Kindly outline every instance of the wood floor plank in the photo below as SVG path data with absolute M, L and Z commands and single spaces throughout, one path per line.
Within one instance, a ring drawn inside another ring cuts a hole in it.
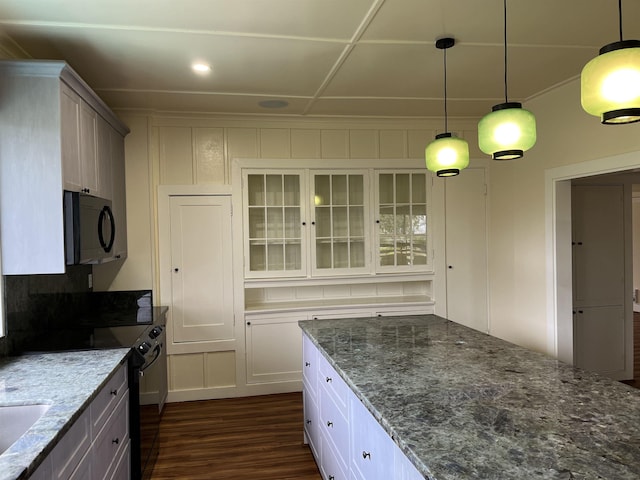
M 308 446 L 303 444 L 303 429 L 302 393 L 294 393 L 240 398 L 167 404 L 162 418 L 160 437 L 160 453 L 152 476 L 153 480 L 185 479 L 194 480 L 259 479 L 266 480 L 320 480 L 321 476 Z

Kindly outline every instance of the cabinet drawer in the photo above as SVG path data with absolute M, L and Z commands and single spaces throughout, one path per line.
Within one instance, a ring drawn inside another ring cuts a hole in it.
M 86 454 L 68 480 L 85 480 L 93 478 L 92 471 L 92 461 L 93 459 L 92 450 L 86 453 Z
M 346 413 L 347 409 L 347 399 L 350 391 L 349 388 L 339 375 L 319 352 L 317 356 L 319 368 L 318 388 L 324 388 L 339 406 L 343 409 L 342 411 Z
M 109 478 L 109 480 L 130 480 L 130 455 L 131 457 L 130 448 L 130 441 L 127 441 L 119 458 L 116 463 L 115 470 L 114 468 L 113 473 Z
M 348 471 L 339 459 L 330 441 L 326 438 L 324 434 L 320 435 L 321 440 L 322 458 L 320 464 L 320 469 L 323 479 L 324 480 L 346 480 L 350 477 L 344 472 L 348 472 Z
M 100 433 L 94 443 L 93 448 L 94 465 L 93 472 L 93 478 L 100 480 L 105 478 L 109 478 L 106 474 L 110 474 L 115 466 L 118 456 L 122 449 L 126 447 L 129 438 L 128 423 L 128 415 L 129 407 L 128 396 L 125 395 L 115 409 L 107 421 L 105 427 Z
M 317 358 L 317 348 L 306 335 L 303 334 L 303 379 L 315 396 L 316 394 L 318 369 Z
M 75 422 L 55 447 L 51 454 L 51 460 L 53 468 L 53 480 L 67 480 L 74 471 L 91 446 L 90 425 L 90 412 L 87 408 Z
M 338 455 L 347 470 L 349 449 L 349 425 L 341 407 L 337 405 L 331 398 L 323 392 L 319 399 L 320 403 L 320 429 L 328 440 L 333 444 Z
M 128 392 L 126 366 L 123 364 L 98 394 L 91 404 L 91 416 L 92 438 L 96 438 L 110 414 L 118 403 Z

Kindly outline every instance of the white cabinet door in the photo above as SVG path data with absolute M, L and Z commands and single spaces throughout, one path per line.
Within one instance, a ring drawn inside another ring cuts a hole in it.
M 115 129 L 110 130 L 112 179 L 112 207 L 114 212 L 116 233 L 113 249 L 114 258 L 125 259 L 127 256 L 127 226 L 126 203 L 125 161 L 124 143 L 124 139 Z
M 312 276 L 328 275 L 369 273 L 371 269 L 370 264 L 370 208 L 368 178 L 367 172 L 346 170 L 337 172 L 310 171 L 310 196 L 314 204 L 311 227 Z
M 61 136 L 61 153 L 63 177 L 64 189 L 72 191 L 79 191 L 83 188 L 82 181 L 82 174 L 80 160 L 80 108 L 81 100 L 78 94 L 64 83 L 60 81 L 61 120 L 60 118 Z
M 112 144 L 112 137 L 111 133 L 113 129 L 102 117 L 98 115 L 96 121 L 96 136 L 97 134 L 96 149 L 97 181 L 97 187 L 95 195 L 107 199 L 113 199 L 113 185 L 112 181 L 113 177 L 112 168 L 113 161 Z
M 216 195 L 188 196 L 175 195 L 170 197 L 171 268 L 172 272 L 170 308 L 174 342 L 214 341 L 232 339 L 234 335 L 233 296 L 233 284 L 231 222 L 231 201 L 229 196 Z
M 460 175 L 445 180 L 446 222 L 446 251 L 447 319 L 484 332 L 488 331 L 487 243 L 486 232 L 486 195 L 485 172 L 483 168 L 469 168 L 462 171 Z
M 244 195 L 245 267 L 245 276 L 249 278 L 291 276 L 302 276 L 306 274 L 306 241 L 308 223 L 303 195 L 304 185 L 303 176 L 300 171 L 288 171 L 268 172 L 253 171 L 243 174 Z
M 284 315 L 251 316 L 246 318 L 246 339 L 247 384 L 295 381 L 300 381 L 302 377 L 302 337 L 298 322 L 302 317 L 296 314 Z
M 97 121 L 98 115 L 86 102 L 82 101 L 80 107 L 80 157 L 82 185 L 84 191 L 90 194 L 99 195 L 98 180 L 97 150 Z
M 429 206 L 428 183 L 429 175 L 424 171 L 376 171 L 376 215 L 375 219 L 376 235 L 375 267 L 377 272 L 415 272 L 432 270 L 430 232 L 427 227 Z

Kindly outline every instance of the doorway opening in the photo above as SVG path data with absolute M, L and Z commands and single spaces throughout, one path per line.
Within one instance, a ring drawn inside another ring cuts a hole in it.
M 573 303 L 573 286 L 572 255 L 571 188 L 572 180 L 616 173 L 637 174 L 640 163 L 640 152 L 634 152 L 556 168 L 545 171 L 546 207 L 547 257 L 548 261 L 547 268 L 548 351 L 567 363 L 574 364 L 575 350 Z M 633 355 L 632 342 L 627 345 L 625 355 Z M 627 304 L 632 308 L 629 291 L 629 300 Z

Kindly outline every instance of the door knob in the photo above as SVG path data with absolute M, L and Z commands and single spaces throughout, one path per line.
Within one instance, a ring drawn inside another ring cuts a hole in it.
M 450 265 L 449 264 L 448 269 L 453 269 L 453 267 L 454 266 Z

